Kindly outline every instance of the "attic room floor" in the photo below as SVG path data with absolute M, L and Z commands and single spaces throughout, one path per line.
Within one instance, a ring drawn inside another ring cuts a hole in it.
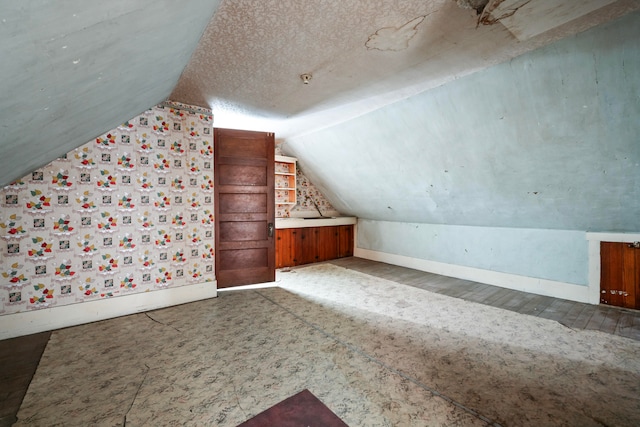
M 235 425 L 307 387 L 349 425 L 417 425 L 639 425 L 640 343 L 640 316 L 638 312 L 575 303 L 492 287 L 356 258 L 349 258 L 278 272 L 277 288 L 221 291 L 219 298 L 0 342 L 0 359 L 3 365 L 0 425 L 10 425 L 17 411 L 16 402 L 3 396 L 19 394 L 18 405 L 30 380 L 17 391 L 20 381 L 11 381 L 9 371 L 28 377 L 38 367 L 19 411 L 17 425 Z

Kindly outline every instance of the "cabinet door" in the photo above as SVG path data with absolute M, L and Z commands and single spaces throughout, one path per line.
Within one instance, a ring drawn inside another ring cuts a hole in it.
M 292 249 L 293 257 L 292 261 L 294 266 L 303 264 L 303 255 L 302 248 L 306 237 L 303 232 L 304 228 L 291 228 Z
M 294 266 L 294 244 L 293 229 L 276 229 L 276 268 L 280 268 Z
M 302 228 L 296 229 L 297 233 L 295 240 L 296 265 L 308 264 L 311 263 L 316 262 L 317 248 L 317 233 L 315 232 L 315 228 L 310 227 L 308 228 Z
M 317 236 L 317 252 L 316 261 L 320 262 L 337 258 L 339 253 L 339 230 L 338 226 L 327 226 L 325 227 L 319 227 L 315 228 Z
M 339 248 L 338 257 L 348 257 L 353 256 L 354 246 L 354 229 L 353 225 L 342 225 L 338 226 L 339 240 Z

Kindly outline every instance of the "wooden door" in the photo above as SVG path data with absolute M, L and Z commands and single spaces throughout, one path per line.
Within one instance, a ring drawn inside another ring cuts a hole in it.
M 640 309 L 640 249 L 629 243 L 609 242 L 601 242 L 601 298 L 600 303 L 635 309 Z
M 216 128 L 214 132 L 214 168 L 215 207 L 216 275 L 218 287 L 222 288 L 240 285 L 275 281 L 275 246 L 273 237 L 275 224 L 274 175 L 274 133 L 242 131 Z

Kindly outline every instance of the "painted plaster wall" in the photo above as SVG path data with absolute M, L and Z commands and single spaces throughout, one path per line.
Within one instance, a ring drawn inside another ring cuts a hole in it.
M 588 244 L 584 232 L 574 231 L 458 226 L 364 220 L 359 220 L 358 225 L 357 247 L 392 254 L 518 275 L 580 285 L 588 286 Z
M 298 158 L 308 175 L 339 211 L 361 218 L 358 228 L 358 245 L 365 249 L 581 285 L 587 285 L 587 246 L 584 231 L 638 232 L 640 214 L 640 45 L 640 13 L 636 13 L 578 35 L 344 123 L 284 142 L 284 151 Z
M 369 219 L 418 223 L 593 231 L 637 231 L 640 212 L 640 59 L 640 12 L 626 17 L 413 97 L 344 123 L 308 135 L 285 140 L 282 150 L 297 158 L 309 177 L 338 211 Z
M 9 317 L 13 314 L 138 294 L 150 296 L 149 292 L 208 282 L 214 287 L 213 156 L 212 115 L 205 109 L 199 114 L 177 108 L 154 107 L 19 180 L 0 190 L 0 314 Z

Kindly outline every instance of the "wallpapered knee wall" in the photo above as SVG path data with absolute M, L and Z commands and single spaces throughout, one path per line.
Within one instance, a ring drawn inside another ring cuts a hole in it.
M 0 190 L 0 275 L 0 315 L 174 287 L 214 280 L 213 153 L 212 116 L 210 110 L 188 108 L 176 103 L 153 108 Z

